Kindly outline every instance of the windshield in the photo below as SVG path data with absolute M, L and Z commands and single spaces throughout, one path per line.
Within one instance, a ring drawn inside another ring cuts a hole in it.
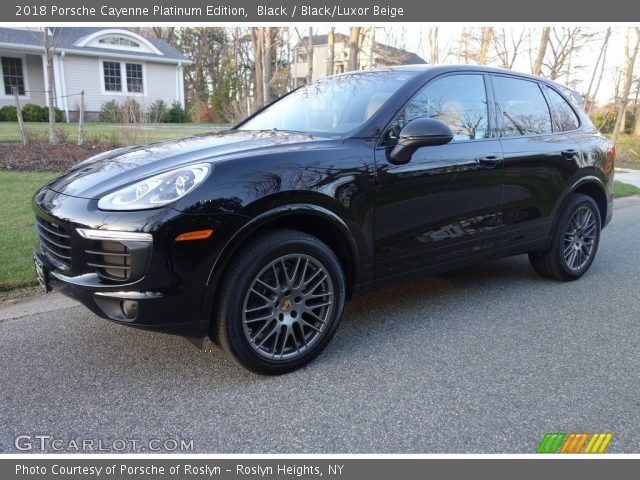
M 341 136 L 360 127 L 408 80 L 414 76 L 414 72 L 388 70 L 384 71 L 361 72 L 330 77 L 316 81 L 297 90 L 277 101 L 239 127 L 240 130 L 278 130 L 302 132 L 320 135 Z

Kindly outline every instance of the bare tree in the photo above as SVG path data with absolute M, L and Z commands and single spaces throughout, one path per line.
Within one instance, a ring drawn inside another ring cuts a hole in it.
M 521 50 L 523 43 L 527 37 L 528 31 L 524 28 L 520 28 L 517 36 L 514 28 L 507 29 L 503 28 L 501 29 L 494 29 L 493 40 L 493 46 L 501 67 L 507 69 L 512 69 Z
M 272 60 L 273 55 L 272 38 L 272 31 L 271 27 L 264 27 L 263 31 L 264 45 L 262 55 L 262 67 L 263 99 L 263 104 L 268 104 L 271 100 Z
M 493 28 L 489 27 L 482 27 L 480 46 L 478 57 L 478 64 L 483 65 L 487 63 L 489 51 L 490 46 L 493 35 Z
M 439 61 L 438 38 L 438 27 L 429 28 L 429 64 L 437 64 Z
M 640 138 L 640 102 L 639 104 L 640 98 L 640 77 L 635 78 L 635 90 L 634 113 L 634 122 L 633 135 Z
M 45 66 L 47 75 L 46 76 L 47 82 L 46 89 L 48 93 L 49 135 L 49 140 L 52 145 L 58 144 L 58 137 L 55 116 L 56 101 L 54 80 L 53 59 L 60 32 L 56 32 L 54 28 L 45 27 L 41 27 L 40 37 L 40 41 L 44 51 Z
M 259 107 L 263 103 L 264 97 L 264 91 L 262 66 L 263 50 L 263 27 L 251 27 L 250 31 L 254 60 L 254 85 L 255 87 L 254 98 Z
M 606 54 L 608 47 L 608 43 L 611 35 L 612 29 L 610 26 L 606 31 L 602 46 L 599 51 L 596 63 L 594 67 L 593 71 L 587 91 L 585 95 L 585 102 L 587 107 L 586 112 L 590 114 L 595 103 L 595 99 L 598 91 L 603 74 L 606 60 Z M 595 90 L 592 91 L 598 70 L 599 72 L 598 80 L 595 85 Z
M 308 44 L 307 48 L 308 64 L 307 79 L 307 83 L 310 83 L 313 79 L 314 57 L 313 27 L 309 27 L 308 32 Z
M 335 54 L 335 27 L 330 27 L 327 38 L 328 46 L 327 74 L 327 76 L 334 74 Z
M 640 27 L 633 27 L 635 31 L 635 40 L 631 48 L 631 35 L 632 27 L 625 28 L 624 49 L 624 53 L 625 61 L 623 77 L 623 87 L 621 92 L 616 121 L 612 134 L 611 141 L 615 143 L 617 141 L 620 131 L 624 126 L 625 116 L 628 99 L 633 79 L 633 71 L 640 44 Z
M 555 27 L 551 29 L 546 55 L 543 60 L 544 71 L 541 73 L 554 81 L 562 76 L 566 77 L 565 84 L 572 85 L 571 75 L 582 67 L 572 64 L 577 54 L 597 33 L 581 27 Z
M 359 69 L 359 55 L 361 43 L 361 27 L 350 27 L 349 46 L 349 52 L 348 71 L 354 71 Z
M 550 34 L 550 27 L 543 27 L 542 31 L 539 45 L 537 53 L 536 59 L 532 67 L 532 73 L 535 75 L 540 75 L 544 59 L 549 42 Z

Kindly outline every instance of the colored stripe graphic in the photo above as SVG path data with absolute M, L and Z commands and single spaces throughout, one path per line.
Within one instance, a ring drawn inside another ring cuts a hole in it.
M 584 453 L 590 453 L 594 454 L 599 453 L 604 453 L 605 450 L 613 436 L 611 433 L 597 433 L 592 436 L 585 449 Z
M 566 454 L 589 453 L 593 454 L 604 453 L 608 445 L 613 437 L 613 433 L 568 433 L 570 434 L 549 432 L 544 436 L 535 452 L 543 454 L 556 453 Z M 582 450 L 586 442 L 586 449 Z
M 543 438 L 539 445 L 537 449 L 537 453 L 555 453 L 558 449 L 562 441 L 565 437 L 565 433 L 547 433 Z

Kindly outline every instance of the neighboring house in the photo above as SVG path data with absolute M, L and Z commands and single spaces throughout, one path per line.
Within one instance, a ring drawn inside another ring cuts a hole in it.
M 88 119 L 96 119 L 103 103 L 115 99 L 120 102 L 131 96 L 144 107 L 161 98 L 169 106 L 176 101 L 184 107 L 184 84 L 183 67 L 193 62 L 162 40 L 144 37 L 126 28 L 62 27 L 48 30 L 49 35 L 56 35 L 51 43 L 54 47 L 53 67 L 55 105 L 64 111 L 67 121 L 77 119 L 81 90 L 85 93 L 85 111 Z M 18 89 L 21 104 L 34 103 L 43 106 L 48 105 L 47 78 L 46 62 L 39 28 L 0 28 L 0 64 L 2 84 L 0 88 L 0 107 L 15 104 L 13 92 Z
M 339 33 L 334 33 L 334 65 L 329 69 L 329 58 L 328 35 L 317 35 L 312 37 L 313 47 L 313 63 L 312 80 L 316 80 L 332 74 L 342 73 L 348 70 L 349 54 L 349 36 Z M 383 66 L 397 65 L 426 64 L 424 60 L 414 53 L 377 42 L 372 42 L 366 37 L 360 51 L 359 60 L 361 70 Z M 291 76 L 294 88 L 306 83 L 308 71 L 308 58 L 309 52 L 308 43 L 308 37 L 303 37 L 293 50 L 293 62 L 291 66 Z

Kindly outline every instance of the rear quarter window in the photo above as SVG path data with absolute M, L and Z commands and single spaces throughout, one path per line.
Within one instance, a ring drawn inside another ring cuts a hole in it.
M 551 107 L 555 131 L 569 131 L 577 129 L 580 124 L 580 122 L 575 112 L 565 99 L 557 92 L 553 89 L 547 86 L 543 86 Z

